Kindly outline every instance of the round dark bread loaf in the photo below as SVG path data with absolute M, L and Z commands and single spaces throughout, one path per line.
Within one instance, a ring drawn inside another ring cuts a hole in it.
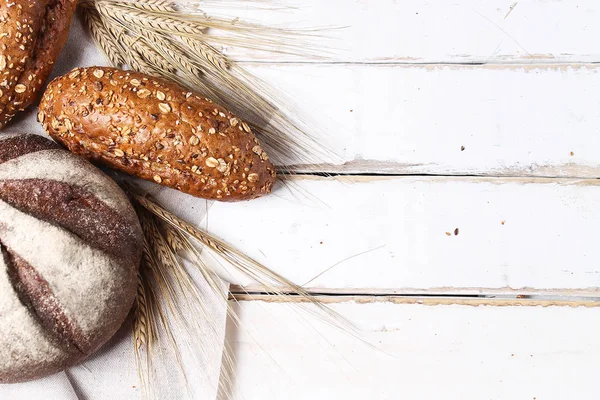
M 142 251 L 142 234 L 136 214 L 126 196 L 114 181 L 86 161 L 72 154 L 45 138 L 33 135 L 0 137 L 0 291 L 0 383 L 20 382 L 38 378 L 58 372 L 83 360 L 108 340 L 122 324 L 131 308 L 136 292 L 136 278 Z

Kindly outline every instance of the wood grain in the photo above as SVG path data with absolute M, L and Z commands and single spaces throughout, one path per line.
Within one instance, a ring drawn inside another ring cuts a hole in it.
M 382 351 L 377 351 L 295 309 L 296 304 L 281 303 L 271 296 L 235 295 L 243 328 L 229 324 L 228 341 L 234 345 L 236 362 L 232 399 L 398 399 L 539 399 L 598 398 L 599 392 L 588 366 L 599 356 L 597 315 L 600 253 L 593 244 L 600 219 L 598 109 L 600 51 L 592 38 L 600 36 L 600 7 L 596 1 L 456 0 L 402 0 L 290 0 L 276 2 L 284 9 L 277 15 L 245 8 L 243 16 L 288 27 L 345 27 L 315 39 L 312 48 L 329 49 L 328 58 L 276 56 L 226 49 L 227 53 L 244 62 L 248 69 L 291 97 L 289 111 L 308 119 L 321 140 L 340 155 L 337 161 L 309 160 L 309 166 L 293 166 L 296 171 L 351 174 L 441 175 L 393 177 L 297 177 L 268 198 L 227 208 L 214 204 L 205 222 L 209 230 L 280 273 L 318 293 L 333 294 L 319 298 L 363 329 L 361 337 Z M 252 290 L 262 290 L 245 278 L 223 274 Z M 485 295 L 496 298 L 458 298 L 451 295 Z M 451 175 L 480 175 L 485 177 L 455 177 Z
M 576 391 L 578 399 L 593 399 L 599 395 L 593 372 L 589 367 L 600 354 L 597 339 L 599 326 L 596 320 L 598 310 L 594 308 L 528 307 L 499 307 L 448 305 L 427 306 L 385 303 L 365 304 L 350 303 L 332 304 L 333 309 L 356 323 L 361 331 L 360 337 L 375 347 L 370 347 L 359 340 L 286 305 L 260 302 L 243 302 L 234 306 L 242 317 L 243 329 L 229 329 L 228 339 L 233 343 L 237 362 L 233 399 L 394 399 L 401 397 L 425 399 L 570 399 Z
M 600 222 L 600 181 L 592 179 L 472 178 L 429 177 L 340 177 L 336 178 L 296 177 L 289 184 L 289 190 L 282 186 L 270 196 L 255 201 L 229 205 L 213 204 L 208 213 L 208 230 L 242 251 L 299 284 L 305 284 L 315 291 L 336 289 L 346 293 L 481 293 L 509 293 L 539 290 L 552 293 L 596 295 L 600 280 L 597 264 L 600 252 L 591 242 Z M 234 283 L 248 284 L 252 281 L 235 276 Z
M 323 144 L 340 155 L 333 164 L 317 166 L 316 170 L 328 172 L 462 175 L 600 177 L 600 137 L 597 130 L 600 125 L 600 98 L 591 94 L 600 92 L 600 76 L 598 66 L 559 66 L 546 64 L 533 66 L 520 65 L 504 66 L 429 66 L 301 65 L 253 66 L 250 70 L 285 93 L 293 93 L 290 114 L 306 117 Z M 316 157 L 310 162 L 320 164 L 323 160 Z M 295 170 L 315 170 L 303 167 Z
M 600 51 L 591 42 L 591 38 L 600 37 L 600 27 L 597 22 L 600 17 L 600 10 L 595 0 L 571 2 L 556 0 L 537 1 L 517 0 L 501 0 L 492 2 L 479 0 L 434 0 L 426 2 L 418 0 L 284 0 L 269 3 L 280 8 L 280 12 L 265 12 L 263 7 L 255 8 L 245 5 L 224 13 L 234 17 L 266 23 L 272 26 L 292 28 L 310 28 L 309 33 L 316 36 L 310 46 L 328 54 L 330 62 L 391 63 L 479 63 L 546 62 L 595 62 L 600 60 Z M 240 59 L 295 60 L 289 57 L 226 49 Z M 320 63 L 327 60 L 309 56 L 302 61 Z M 215 14 L 224 14 L 223 8 L 216 3 Z M 314 32 L 314 27 L 330 29 Z

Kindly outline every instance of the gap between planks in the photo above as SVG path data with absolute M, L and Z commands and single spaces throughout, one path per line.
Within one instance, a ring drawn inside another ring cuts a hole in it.
M 536 176 L 525 176 L 517 175 L 513 176 L 491 175 L 473 175 L 407 174 L 381 173 L 335 173 L 312 171 L 314 172 L 293 173 L 287 172 L 287 175 L 283 175 L 284 180 L 295 181 L 316 181 L 339 180 L 343 181 L 348 180 L 355 183 L 366 182 L 392 180 L 406 178 L 417 178 L 421 177 L 429 181 L 444 181 L 442 182 L 455 181 L 481 183 L 503 184 L 507 183 L 530 184 L 557 184 L 579 186 L 600 186 L 600 177 L 588 178 L 590 177 Z
M 348 302 L 353 302 L 358 304 L 375 303 L 438 305 L 502 306 L 537 306 L 592 307 L 600 307 L 600 289 L 595 287 L 582 289 L 545 289 L 523 288 L 517 289 L 507 287 L 503 288 L 443 288 L 413 289 L 403 288 L 403 290 L 358 288 L 349 289 L 307 288 L 306 291 L 324 304 L 332 304 Z M 292 291 L 282 290 L 287 296 L 279 296 L 268 293 L 261 285 L 248 285 L 243 287 L 238 285 L 230 285 L 230 300 L 241 301 L 259 301 L 277 303 L 305 303 L 309 301 Z
M 450 305 L 509 307 L 521 306 L 528 307 L 578 307 L 595 308 L 600 307 L 600 297 L 564 296 L 534 295 L 475 295 L 471 296 L 449 295 L 385 295 L 353 294 L 349 293 L 332 295 L 333 294 L 309 293 L 322 304 L 332 304 L 352 302 L 356 304 L 389 303 L 398 304 L 435 306 Z M 229 300 L 237 302 L 244 301 L 258 301 L 272 303 L 310 303 L 311 301 L 301 296 L 291 293 L 285 296 L 274 295 L 262 292 L 243 292 L 230 291 Z
M 548 166 L 533 165 L 529 167 L 497 169 L 493 169 L 488 172 L 480 171 L 469 173 L 459 170 L 454 171 L 450 170 L 443 173 L 429 173 L 425 172 L 428 165 L 408 164 L 393 162 L 385 162 L 374 160 L 357 160 L 338 165 L 332 164 L 298 165 L 294 166 L 278 167 L 278 174 L 283 177 L 300 176 L 310 176 L 333 177 L 339 176 L 394 177 L 437 177 L 460 178 L 528 178 L 551 179 L 600 179 L 600 168 L 575 164 Z
M 586 300 L 600 299 L 600 288 L 594 287 L 573 289 L 565 288 L 540 289 L 529 287 L 516 288 L 506 287 L 493 288 L 475 287 L 443 287 L 388 289 L 382 288 L 317 288 L 305 287 L 306 292 L 314 295 L 333 296 L 403 296 L 415 296 L 428 297 L 432 296 L 445 297 L 490 297 L 499 298 L 503 297 L 514 298 L 532 297 L 561 298 L 578 298 Z M 230 284 L 230 293 L 243 295 L 252 294 L 266 294 L 267 290 L 259 284 L 242 285 Z M 292 288 L 287 291 L 283 288 L 283 292 L 293 293 Z
M 355 61 L 333 60 L 314 60 L 296 61 L 274 60 L 248 60 L 238 59 L 234 62 L 244 66 L 270 67 L 285 66 L 360 66 L 385 67 L 412 68 L 420 68 L 428 70 L 441 68 L 458 69 L 513 70 L 523 70 L 527 71 L 536 70 L 553 70 L 564 71 L 568 69 L 596 69 L 600 68 L 600 61 L 575 61 L 571 62 L 559 61 L 554 62 L 540 59 L 534 59 L 530 62 L 523 62 L 522 60 L 501 62 L 478 61 L 468 62 L 456 62 L 440 61 L 436 62 L 402 61 L 385 60 L 379 61 Z

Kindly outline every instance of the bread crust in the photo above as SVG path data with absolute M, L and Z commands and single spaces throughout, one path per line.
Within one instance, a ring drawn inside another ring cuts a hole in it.
M 77 4 L 76 0 L 14 0 L 0 3 L 0 129 L 18 112 L 24 110 L 39 98 L 43 86 L 46 82 L 62 49 L 67 38 L 72 18 Z
M 68 74 L 52 81 L 43 96 L 38 117 L 48 134 L 75 153 L 100 164 L 203 198 L 225 201 L 247 200 L 269 193 L 276 179 L 275 169 L 247 124 L 213 102 L 174 83 L 139 73 L 103 67 L 77 68 Z
M 21 382 L 50 375 L 83 361 L 114 335 L 130 311 L 137 290 L 137 276 L 143 245 L 142 231 L 136 214 L 126 196 L 112 180 L 87 162 L 59 148 L 49 140 L 33 134 L 0 138 L 0 383 Z

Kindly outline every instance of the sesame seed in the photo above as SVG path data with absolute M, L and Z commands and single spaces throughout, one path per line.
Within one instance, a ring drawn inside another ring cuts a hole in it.
M 25 85 L 21 84 L 19 84 L 15 86 L 15 92 L 18 93 L 24 93 L 26 90 L 27 89 Z
M 118 157 L 122 157 L 124 156 L 124 152 L 120 149 L 114 149 L 114 154 Z
M 158 175 L 155 175 L 153 178 L 155 182 L 160 183 L 162 182 L 162 178 Z
M 156 97 L 159 101 L 163 101 L 167 98 L 166 97 L 165 93 L 161 92 L 162 91 L 157 91 L 156 93 Z

